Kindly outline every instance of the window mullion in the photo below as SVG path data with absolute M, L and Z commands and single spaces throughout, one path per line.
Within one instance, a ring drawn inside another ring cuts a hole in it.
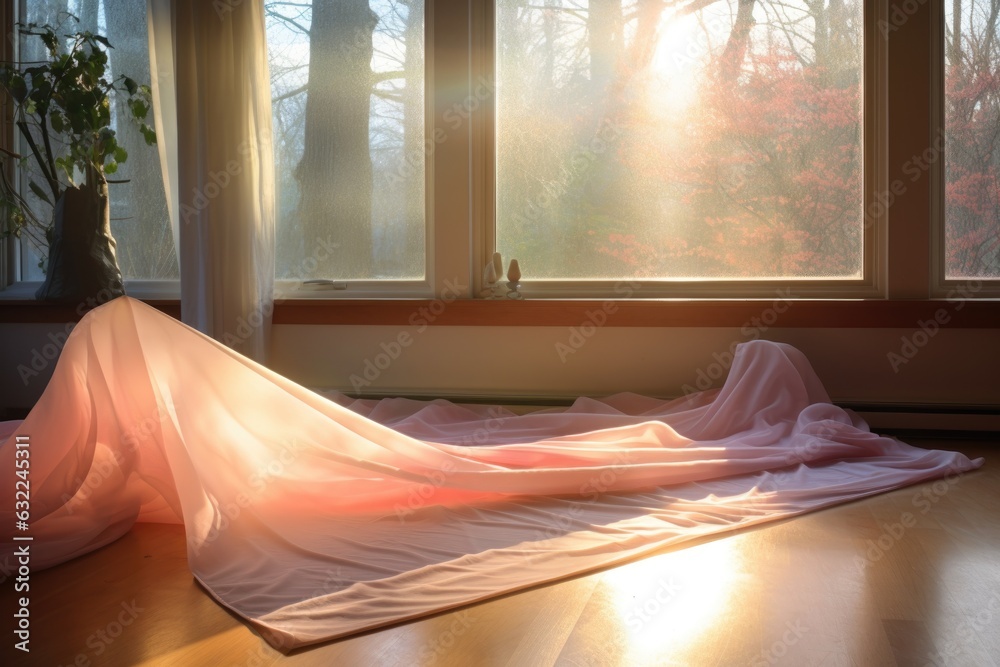
M 428 3 L 428 69 L 431 80 L 428 89 L 432 107 L 425 148 L 429 156 L 428 209 L 433 232 L 429 248 L 430 280 L 436 294 L 455 295 L 456 285 L 460 288 L 458 296 L 465 297 L 472 295 L 471 276 L 471 162 L 470 157 L 472 126 L 468 104 L 471 98 L 470 7 L 468 0 L 438 0 Z
M 922 166 L 924 153 L 932 147 L 931 110 L 930 106 L 932 61 L 928 46 L 931 36 L 931 15 L 939 3 L 913 3 L 908 0 L 890 0 L 888 18 L 880 26 L 877 38 L 887 40 L 887 85 L 890 102 L 887 111 L 888 175 L 886 189 L 879 191 L 885 200 L 888 239 L 887 256 L 887 297 L 895 299 L 923 299 L 928 297 L 930 287 L 931 191 L 932 175 Z

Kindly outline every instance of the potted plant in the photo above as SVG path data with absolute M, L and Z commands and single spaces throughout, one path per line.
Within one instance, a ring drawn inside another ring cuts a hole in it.
M 151 107 L 151 89 L 124 75 L 109 79 L 107 50 L 113 47 L 104 36 L 80 30 L 63 35 L 49 25 L 19 24 L 21 34 L 40 38 L 48 59 L 37 63 L 0 65 L 0 83 L 13 105 L 13 123 L 27 146 L 28 158 L 5 152 L 26 167 L 30 160 L 28 187 L 36 199 L 52 208 L 51 217 L 34 214 L 27 202 L 5 179 L 0 185 L 0 207 L 6 234 L 36 236 L 40 224 L 48 244 L 45 282 L 36 293 L 37 299 L 67 302 L 84 302 L 101 294 L 103 301 L 125 293 L 111 232 L 108 179 L 128 157 L 126 150 L 118 144 L 111 110 L 115 99 L 124 99 L 127 119 L 137 123 L 148 145 L 156 144 L 155 132 L 146 121 Z

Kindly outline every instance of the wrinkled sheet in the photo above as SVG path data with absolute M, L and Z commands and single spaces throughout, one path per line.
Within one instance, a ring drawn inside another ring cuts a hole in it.
M 219 602 L 252 623 L 270 643 L 282 651 L 417 617 L 619 562 L 692 538 L 757 524 L 981 466 L 958 453 L 922 450 L 871 433 L 859 418 L 833 405 L 802 353 L 786 345 L 760 341 L 740 345 L 723 388 L 668 402 L 627 394 L 519 416 L 497 407 L 392 399 L 377 401 L 321 396 L 288 380 L 137 301 L 123 297 L 89 313 L 72 332 L 45 393 L 24 421 L 0 423 L 4 557 L 10 563 L 13 534 L 31 535 L 32 569 L 58 564 L 112 542 L 138 521 L 184 522 L 191 571 Z M 27 436 L 30 443 L 31 522 L 28 532 L 15 532 L 13 477 L 16 435 Z

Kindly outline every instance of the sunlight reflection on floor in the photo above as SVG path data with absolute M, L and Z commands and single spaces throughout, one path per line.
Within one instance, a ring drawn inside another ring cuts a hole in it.
M 607 572 L 603 577 L 628 647 L 628 663 L 641 664 L 666 651 L 672 654 L 688 649 L 726 613 L 732 603 L 743 560 L 741 536 L 733 536 L 629 564 Z

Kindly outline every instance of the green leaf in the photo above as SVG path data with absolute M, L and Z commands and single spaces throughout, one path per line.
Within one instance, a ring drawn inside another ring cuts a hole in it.
M 126 76 L 127 77 L 123 77 L 123 83 L 131 96 L 137 95 L 138 88 L 138 84 L 132 79 Z
M 139 120 L 145 119 L 148 114 L 149 109 L 147 104 L 141 100 L 133 100 L 130 104 L 132 113 L 135 118 Z
M 70 183 L 73 183 L 75 161 L 73 157 L 68 156 L 55 159 L 56 166 L 61 169 Z
M 53 204 L 50 199 L 43 189 L 34 181 L 30 179 L 29 184 L 30 190 L 40 199 L 51 205 Z
M 39 36 L 51 54 L 58 51 L 58 37 L 50 30 L 40 33 Z
M 115 148 L 113 153 L 115 161 L 122 163 L 127 161 L 128 155 L 127 151 L 123 147 L 119 146 Z
M 10 93 L 17 103 L 22 103 L 27 95 L 27 88 L 26 83 L 23 77 L 15 73 L 13 73 L 9 86 Z
M 118 163 L 114 161 L 110 161 L 105 165 L 104 170 L 106 174 L 113 174 L 117 172 L 118 168 Z

